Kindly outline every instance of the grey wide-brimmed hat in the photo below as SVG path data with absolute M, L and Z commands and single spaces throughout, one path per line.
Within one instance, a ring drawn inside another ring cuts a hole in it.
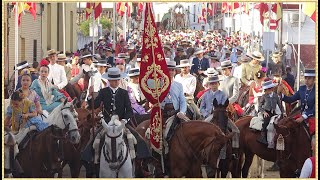
M 119 53 L 117 57 L 117 58 L 124 59 L 128 59 L 130 57 L 125 53 Z
M 259 61 L 264 61 L 265 59 L 262 53 L 258 51 L 253 51 L 255 52 L 249 53 L 246 55 L 250 57 L 253 59 L 255 59 Z
M 212 76 L 217 75 L 220 73 L 214 68 L 209 68 L 203 73 L 207 76 Z
M 236 49 L 242 52 L 244 52 L 244 48 L 240 46 L 237 46 Z
M 242 63 L 246 63 L 250 61 L 251 61 L 251 57 L 250 57 L 246 55 L 243 55 L 238 58 L 238 62 Z
M 129 77 L 138 76 L 140 75 L 140 69 L 138 68 L 132 68 L 128 71 L 128 75 Z
M 273 81 L 271 80 L 264 82 L 262 85 L 263 90 L 272 88 L 278 85 L 278 83 L 273 83 Z
M 221 80 L 218 75 L 214 75 L 216 76 L 209 76 L 208 78 L 208 82 L 207 80 L 208 83 L 217 82 L 221 81 Z
M 203 49 L 199 48 L 195 50 L 194 55 L 198 55 L 199 54 L 204 53 Z
M 229 60 L 224 60 L 226 61 L 222 61 L 221 64 L 221 69 L 232 68 L 233 67 L 231 61 Z
M 99 62 L 98 60 L 96 64 L 95 62 L 95 66 L 102 66 L 107 67 L 111 67 L 111 65 L 106 62 L 108 61 L 104 60 L 99 60 Z
M 304 76 L 307 77 L 315 77 L 315 69 L 305 69 Z
M 88 52 L 89 53 L 85 53 L 78 59 L 81 60 L 79 59 L 90 58 L 91 57 L 92 59 L 93 55 L 92 54 Z
M 102 76 L 104 78 L 108 80 L 119 80 L 123 78 L 123 74 L 121 73 L 120 69 L 116 67 L 111 67 L 113 68 L 109 68 L 106 74 L 105 72 Z
M 190 67 L 194 64 L 190 64 L 189 59 L 182 59 L 184 60 L 180 60 L 180 65 L 176 66 L 179 68 L 188 67 Z
M 271 57 L 280 57 L 284 54 L 283 53 L 279 51 L 277 51 L 273 52 L 270 56 Z
M 176 62 L 174 61 L 166 61 L 168 69 L 177 69 L 176 64 Z

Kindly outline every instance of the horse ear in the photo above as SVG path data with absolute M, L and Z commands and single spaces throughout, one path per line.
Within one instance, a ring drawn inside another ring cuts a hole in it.
M 64 107 L 68 101 L 67 97 L 64 102 Z
M 72 100 L 72 104 L 75 106 L 76 106 L 78 99 L 77 101 L 77 97 L 76 97 Z
M 218 104 L 217 100 L 218 99 L 214 98 L 213 103 L 213 107 L 216 107 Z
M 229 100 L 227 99 L 224 104 L 224 107 L 227 107 L 229 104 Z

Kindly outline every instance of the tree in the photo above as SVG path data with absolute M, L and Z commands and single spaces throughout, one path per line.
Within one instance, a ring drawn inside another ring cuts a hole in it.
M 85 36 L 89 36 L 90 28 L 89 30 L 90 26 L 90 23 L 92 23 L 92 19 L 89 19 L 80 23 L 80 32 Z M 100 24 L 102 24 L 102 31 L 106 29 L 110 31 L 112 27 L 112 23 L 109 19 L 103 18 L 100 17 Z

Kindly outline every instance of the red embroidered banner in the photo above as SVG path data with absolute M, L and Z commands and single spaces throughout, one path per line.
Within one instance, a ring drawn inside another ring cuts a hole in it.
M 147 100 L 153 104 L 153 107 L 151 112 L 150 133 L 150 140 L 152 146 L 156 152 L 161 153 L 162 151 L 162 116 L 160 106 L 160 104 L 164 99 L 169 91 L 170 87 L 170 83 L 169 72 L 166 63 L 160 38 L 159 38 L 156 25 L 155 24 L 151 6 L 151 3 L 146 3 L 146 6 L 144 20 L 144 27 L 142 43 L 141 63 L 140 68 L 140 77 L 139 75 L 141 89 Z

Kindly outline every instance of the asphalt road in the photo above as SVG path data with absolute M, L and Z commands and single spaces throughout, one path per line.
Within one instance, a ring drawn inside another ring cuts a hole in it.
M 264 178 L 280 178 L 279 171 L 272 172 L 270 171 L 266 171 L 266 169 L 267 169 L 273 165 L 273 162 L 265 161 L 264 168 Z M 63 177 L 66 178 L 71 178 L 69 167 L 67 164 L 63 170 Z M 85 178 L 85 169 L 83 166 L 81 169 L 79 178 Z M 257 178 L 257 176 L 253 173 L 255 172 L 250 173 L 252 174 L 251 178 Z M 251 168 L 251 172 L 252 170 L 253 172 L 254 164 L 252 164 Z M 255 159 L 254 162 L 252 163 L 255 163 Z

